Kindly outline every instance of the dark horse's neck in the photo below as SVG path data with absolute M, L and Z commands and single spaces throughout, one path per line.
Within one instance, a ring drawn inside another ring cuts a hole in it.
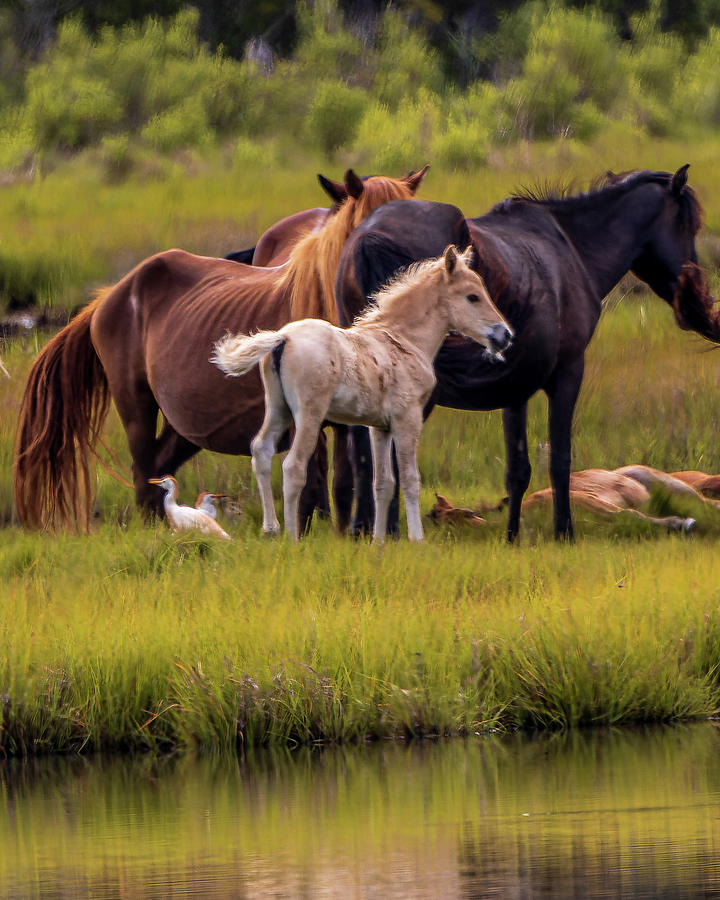
M 550 212 L 576 249 L 599 298 L 606 296 L 629 269 L 636 263 L 652 240 L 667 204 L 671 201 L 668 185 L 671 176 L 667 173 L 651 172 L 637 172 L 586 194 L 563 197 L 540 197 L 532 194 L 518 195 L 516 202 L 540 205 Z M 662 271 L 650 286 L 664 299 L 671 302 L 677 272 Z

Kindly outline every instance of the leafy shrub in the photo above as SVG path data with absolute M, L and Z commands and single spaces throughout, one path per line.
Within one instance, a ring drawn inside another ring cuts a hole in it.
M 675 90 L 675 104 L 678 109 L 683 111 L 686 117 L 690 114 L 694 119 L 707 125 L 716 126 L 720 125 L 720 69 L 718 65 L 720 50 L 720 28 L 711 28 L 707 38 L 698 48 L 697 52 L 688 59 L 683 75 L 677 78 Z
M 355 145 L 358 153 L 367 159 L 366 167 L 384 171 L 401 171 L 405 169 L 418 169 L 427 160 L 431 158 L 433 140 L 441 131 L 444 124 L 441 97 L 421 90 L 416 102 L 404 105 L 401 111 L 395 112 L 382 103 L 374 103 L 369 106 L 360 124 Z
M 394 110 L 415 97 L 423 90 L 432 93 L 440 93 L 445 85 L 438 54 L 430 47 L 420 31 L 409 29 L 399 13 L 388 9 L 382 21 L 379 52 L 375 72 L 374 93 L 380 101 Z
M 306 122 L 306 130 L 312 142 L 317 142 L 328 156 L 335 150 L 352 142 L 367 104 L 366 92 L 358 88 L 349 88 L 341 82 L 329 81 L 321 83 L 310 108 Z
M 16 107 L 7 107 L 5 109 L 0 108 L 0 171 L 10 171 L 19 167 L 31 159 L 34 147 L 34 140 L 33 131 L 23 110 Z
M 551 8 L 531 38 L 530 48 L 523 64 L 522 75 L 506 84 L 503 101 L 503 129 L 509 137 L 539 138 L 578 133 L 592 134 L 598 123 L 598 112 L 609 112 L 625 88 L 624 66 L 618 39 L 607 22 L 593 12 Z
M 106 76 L 99 79 L 87 64 L 92 55 L 92 46 L 78 19 L 70 19 L 61 24 L 58 35 L 57 46 L 46 61 L 31 69 L 26 82 L 26 113 L 39 147 L 77 149 L 98 138 L 104 131 L 118 123 L 122 117 L 122 104 Z
M 109 177 L 122 177 L 128 174 L 132 167 L 132 155 L 130 145 L 130 139 L 127 133 L 105 135 L 100 142 L 100 156 Z
M 363 43 L 345 28 L 342 16 L 335 0 L 316 0 L 312 3 L 300 2 L 297 8 L 299 39 L 295 54 L 295 63 L 308 76 L 318 79 L 332 79 L 347 80 L 352 78 L 361 66 L 364 54 Z
M 141 132 L 141 137 L 161 152 L 167 152 L 188 147 L 196 147 L 208 142 L 211 136 L 206 110 L 201 96 L 191 95 L 180 104 L 158 114 L 151 119 Z
M 267 142 L 261 143 L 245 137 L 240 137 L 235 146 L 232 159 L 233 165 L 243 169 L 260 169 L 274 164 L 277 160 L 277 152 L 275 144 Z

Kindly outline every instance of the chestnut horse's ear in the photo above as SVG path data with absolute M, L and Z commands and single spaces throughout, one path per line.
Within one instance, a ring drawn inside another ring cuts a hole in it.
M 674 196 L 679 196 L 679 195 L 687 182 L 687 172 L 689 168 L 689 164 L 684 164 L 672 177 L 670 187 L 671 191 Z
M 457 254 L 455 246 L 451 244 L 444 250 L 444 264 L 445 270 L 448 275 L 451 275 L 455 269 L 457 261 Z
M 318 173 L 318 181 L 323 189 L 336 204 L 342 204 L 347 198 L 348 194 L 344 185 L 333 181 Z
M 412 193 L 415 193 L 419 187 L 425 175 L 431 166 L 425 165 L 419 172 L 411 173 L 404 179 Z
M 364 190 L 364 186 L 360 177 L 356 175 L 352 169 L 348 169 L 345 174 L 344 179 L 344 183 L 348 194 L 355 199 L 358 199 L 362 194 Z

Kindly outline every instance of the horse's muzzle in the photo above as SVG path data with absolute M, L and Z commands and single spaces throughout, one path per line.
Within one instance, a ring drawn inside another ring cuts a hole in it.
M 500 361 L 504 361 L 503 351 L 509 348 L 515 333 L 505 323 L 499 322 L 494 324 L 489 328 L 487 336 L 488 340 L 488 348 L 493 356 Z

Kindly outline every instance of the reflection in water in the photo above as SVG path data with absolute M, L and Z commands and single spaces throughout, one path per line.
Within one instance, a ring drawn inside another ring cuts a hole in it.
M 258 754 L 253 760 L 72 758 L 0 763 L 0 896 L 164 897 L 191 894 L 220 897 L 288 896 L 453 897 L 692 897 L 720 894 L 720 734 L 711 724 L 675 728 L 455 741 L 446 744 L 382 745 L 315 752 Z

